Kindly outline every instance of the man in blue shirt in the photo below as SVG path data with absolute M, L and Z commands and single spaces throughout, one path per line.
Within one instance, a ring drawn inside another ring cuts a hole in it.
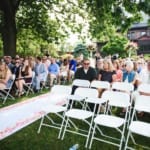
M 59 75 L 60 69 L 57 63 L 56 62 L 55 58 L 51 58 L 51 63 L 48 68 L 49 78 L 50 76 L 50 86 L 52 86 L 55 79 L 57 80 L 57 78 Z
M 74 77 L 74 74 L 76 70 L 77 65 L 77 61 L 75 59 L 71 58 L 69 58 L 69 70 L 68 77 L 68 81 L 70 81 L 70 79 L 73 75 Z

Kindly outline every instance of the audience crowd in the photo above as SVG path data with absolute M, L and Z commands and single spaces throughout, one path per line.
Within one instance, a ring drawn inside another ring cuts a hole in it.
M 17 55 L 14 59 L 10 56 L 5 56 L 1 58 L 0 65 L 0 91 L 8 87 L 9 87 L 12 74 L 16 75 L 15 76 L 14 86 L 16 89 L 18 98 L 24 94 L 24 85 L 28 83 L 32 82 L 32 87 L 34 90 L 34 92 L 39 92 L 43 83 L 48 85 L 50 88 L 53 84 L 58 83 L 56 84 L 61 84 L 65 82 L 69 82 L 73 79 L 82 79 L 89 80 L 90 82 L 94 80 L 107 81 L 111 84 L 114 82 L 128 82 L 134 84 L 135 92 L 139 85 L 143 83 L 150 84 L 150 60 L 146 60 L 139 57 L 138 59 L 134 60 L 127 58 L 122 59 L 120 58 L 106 57 L 104 58 L 100 57 L 95 60 L 95 68 L 90 66 L 90 59 L 82 59 L 70 57 L 63 59 L 58 59 L 47 56 L 39 57 L 39 56 L 35 58 L 30 56 L 24 58 Z M 150 93 L 141 93 L 149 96 L 150 96 Z

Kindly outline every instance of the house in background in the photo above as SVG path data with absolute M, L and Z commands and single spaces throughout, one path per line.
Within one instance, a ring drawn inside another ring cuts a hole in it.
M 150 54 L 150 25 L 149 27 L 148 23 L 136 23 L 138 24 L 133 24 L 129 30 L 128 31 L 127 36 L 130 41 L 135 42 L 138 44 L 139 49 L 137 50 L 137 54 Z

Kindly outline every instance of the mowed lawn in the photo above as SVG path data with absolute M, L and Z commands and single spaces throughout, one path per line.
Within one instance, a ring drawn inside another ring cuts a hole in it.
M 24 128 L 12 135 L 0 141 L 0 150 L 69 150 L 69 148 L 73 145 L 77 143 L 79 144 L 79 150 L 85 150 L 84 146 L 86 138 L 81 136 L 70 133 L 66 133 L 64 139 L 64 140 L 57 139 L 59 131 L 58 129 L 50 128 L 46 127 L 42 127 L 41 131 L 38 135 L 37 131 L 40 123 L 40 119 L 32 124 Z M 118 148 L 112 145 L 107 144 L 105 143 L 94 141 L 91 149 L 94 150 L 117 150 Z M 10 105 L 23 100 L 29 100 L 27 99 L 36 95 L 32 94 L 28 97 L 17 98 L 15 101 L 8 100 L 4 106 L 0 101 L 0 106 L 1 108 L 7 105 Z M 135 135 L 137 142 L 145 145 L 150 147 L 150 139 Z M 107 133 L 112 135 L 117 134 L 117 133 L 113 131 L 113 129 L 108 130 L 108 129 L 103 128 Z M 150 118 L 149 114 L 145 114 L 142 120 L 146 120 L 146 121 L 150 122 Z M 79 126 L 83 126 L 81 127 L 86 128 L 88 127 L 83 123 L 79 123 L 78 121 Z M 142 150 L 144 149 L 138 146 L 133 147 L 137 150 Z M 60 120 L 54 116 L 51 116 L 59 122 L 61 122 L 61 120 Z M 48 92 L 47 90 L 42 93 Z M 131 141 L 130 139 L 130 143 L 132 143 Z

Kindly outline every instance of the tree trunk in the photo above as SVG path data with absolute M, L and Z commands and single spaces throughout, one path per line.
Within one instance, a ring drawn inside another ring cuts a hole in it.
M 15 20 L 16 16 L 16 12 L 18 8 L 20 0 L 0 0 L 0 9 L 2 17 L 1 20 L 2 18 L 1 30 L 0 30 L 2 37 L 3 45 L 3 49 L 4 55 L 6 55 L 15 56 L 16 52 L 16 22 Z
M 4 18 L 3 23 L 4 23 L 3 26 L 2 35 L 3 43 L 3 47 L 4 55 L 6 55 L 15 56 L 16 54 L 16 27 L 15 16 L 15 12 L 12 13 L 12 11 L 5 11 L 4 13 L 3 20 Z

